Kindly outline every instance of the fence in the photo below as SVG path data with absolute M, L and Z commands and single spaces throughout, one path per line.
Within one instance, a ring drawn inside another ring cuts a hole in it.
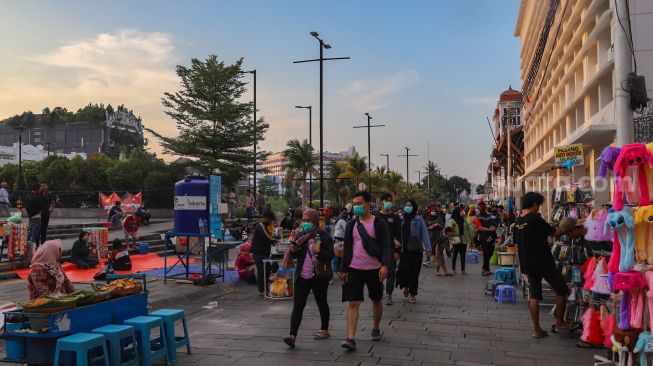
M 173 207 L 174 193 L 174 187 L 167 187 L 169 188 L 122 190 L 113 190 L 109 189 L 98 191 L 51 191 L 50 193 L 55 201 L 55 207 L 60 208 L 99 208 L 99 193 L 109 194 L 114 192 L 121 196 L 130 193 L 134 193 L 143 192 L 143 200 L 148 208 L 158 208 L 167 209 Z M 18 199 L 26 197 L 30 192 L 26 190 L 16 191 L 10 191 L 10 200 L 14 208 Z

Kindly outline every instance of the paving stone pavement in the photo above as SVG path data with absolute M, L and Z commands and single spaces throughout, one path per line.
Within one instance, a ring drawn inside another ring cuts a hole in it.
M 346 306 L 340 302 L 341 293 L 338 281 L 331 286 L 329 296 L 331 311 L 331 339 L 314 342 L 312 335 L 319 327 L 319 313 L 311 296 L 305 311 L 295 350 L 289 350 L 281 340 L 288 333 L 292 301 L 268 300 L 258 297 L 254 286 L 242 285 L 220 296 L 188 297 L 185 304 L 168 304 L 182 306 L 187 310 L 194 354 L 190 355 L 179 353 L 178 365 L 284 365 L 403 365 L 407 366 L 430 365 L 531 365 L 535 366 L 556 365 L 591 365 L 595 353 L 606 354 L 605 350 L 592 350 L 578 349 L 575 345 L 579 335 L 555 335 L 539 340 L 531 338 L 531 324 L 526 301 L 519 297 L 517 304 L 496 304 L 483 290 L 487 277 L 480 277 L 480 265 L 468 265 L 469 276 L 435 277 L 432 269 L 423 267 L 417 304 L 409 304 L 399 291 L 395 293 L 395 305 L 385 307 L 382 323 L 383 340 L 376 342 L 370 341 L 371 307 L 369 300 L 362 305 L 357 336 L 358 351 L 348 353 L 339 346 L 346 332 Z M 541 318 L 544 329 L 549 329 L 554 320 L 543 307 Z M 215 309 L 202 309 L 210 301 L 218 301 Z

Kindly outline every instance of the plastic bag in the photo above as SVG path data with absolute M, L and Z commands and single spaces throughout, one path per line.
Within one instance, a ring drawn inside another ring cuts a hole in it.
M 489 264 L 492 265 L 498 265 L 498 250 L 495 249 L 492 256 L 491 257 L 489 261 Z

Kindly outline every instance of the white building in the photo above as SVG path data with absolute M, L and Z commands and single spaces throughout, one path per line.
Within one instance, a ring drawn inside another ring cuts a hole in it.
M 521 38 L 521 78 L 524 101 L 523 109 L 525 154 L 525 171 L 516 184 L 527 190 L 547 192 L 567 179 L 576 183 L 582 176 L 593 177 L 597 175 L 600 162 L 596 161 L 604 147 L 614 143 L 618 128 L 632 143 L 632 123 L 619 123 L 633 111 L 622 108 L 630 99 L 621 97 L 628 75 L 628 64 L 632 59 L 625 37 L 626 33 L 617 20 L 615 5 L 625 14 L 626 0 L 521 0 L 514 36 Z M 649 87 L 648 95 L 652 95 L 653 77 L 653 0 L 629 0 L 630 16 L 638 74 L 646 76 Z M 554 167 L 554 147 L 572 144 L 583 144 L 585 166 L 574 166 L 571 173 Z M 610 201 L 609 191 L 595 192 L 596 203 Z
M 266 160 L 261 163 L 261 169 L 266 169 L 269 171 L 265 175 L 283 178 L 285 178 L 286 172 L 286 167 L 288 163 L 288 159 L 283 156 L 283 152 L 278 152 L 268 155 Z M 355 154 L 355 147 L 351 146 L 347 151 L 342 151 L 337 153 L 333 153 L 326 151 L 324 153 L 324 157 L 325 167 L 332 162 L 340 162 L 345 161 L 346 158 Z M 316 159 L 320 156 L 316 154 Z M 318 163 L 315 165 L 319 164 L 319 159 Z
M 22 161 L 41 161 L 48 157 L 48 151 L 41 145 L 36 146 L 23 144 L 21 154 Z M 0 146 L 0 166 L 8 164 L 19 164 L 19 145 L 17 141 L 11 146 Z M 51 152 L 50 155 L 62 156 L 71 159 L 77 156 L 79 156 L 86 160 L 87 157 L 86 153 L 78 153 L 74 152 L 69 154 Z

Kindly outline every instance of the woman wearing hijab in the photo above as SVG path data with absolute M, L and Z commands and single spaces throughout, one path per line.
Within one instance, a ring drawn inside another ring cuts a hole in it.
M 451 220 L 449 225 L 453 230 L 451 241 L 453 248 L 452 269 L 454 274 L 457 274 L 456 269 L 456 263 L 458 255 L 460 255 L 461 267 L 461 274 L 466 276 L 465 267 L 467 245 L 472 242 L 471 228 L 468 222 L 465 218 L 465 213 L 463 209 L 457 206 L 453 211 Z
M 334 256 L 334 249 L 333 240 L 330 235 L 319 226 L 319 213 L 313 209 L 308 209 L 304 212 L 301 229 L 291 247 L 292 256 L 297 260 L 296 269 L 297 278 L 295 282 L 294 293 L 294 302 L 291 316 L 290 335 L 284 338 L 284 342 L 291 348 L 295 348 L 295 341 L 309 294 L 312 291 L 320 313 L 321 329 L 313 335 L 315 340 L 326 339 L 330 337 L 329 328 L 330 309 L 327 300 L 327 296 L 330 279 L 316 277 L 315 264 L 319 262 L 326 265 L 330 268 L 330 263 Z
M 400 258 L 398 277 L 398 286 L 404 290 L 404 297 L 410 297 L 410 303 L 416 303 L 416 296 L 418 293 L 418 282 L 424 251 L 431 252 L 431 244 L 429 238 L 427 226 L 423 218 L 417 214 L 418 210 L 418 206 L 415 200 L 410 199 L 404 206 L 404 217 L 402 223 L 402 252 Z
M 239 280 L 244 281 L 250 284 L 256 284 L 256 275 L 255 262 L 252 256 L 251 251 L 251 242 L 246 242 L 239 246 L 239 253 L 235 261 L 234 266 L 237 268 Z
M 72 285 L 59 263 L 61 256 L 61 240 L 49 240 L 44 243 L 38 248 L 33 256 L 28 277 L 28 289 L 30 301 L 46 294 L 52 294 L 63 293 L 68 294 L 74 292 Z

